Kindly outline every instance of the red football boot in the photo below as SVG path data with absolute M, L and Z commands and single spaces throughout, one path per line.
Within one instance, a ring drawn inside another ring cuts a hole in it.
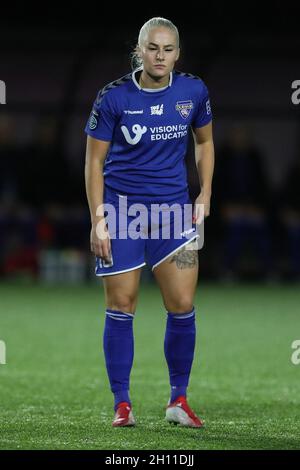
M 132 413 L 130 404 L 127 402 L 120 402 L 118 405 L 112 425 L 112 426 L 116 427 L 127 426 L 134 426 L 135 424 L 135 420 Z
M 203 426 L 204 424 L 196 415 L 192 410 L 187 403 L 186 397 L 180 396 L 173 402 L 168 404 L 166 411 L 166 420 L 171 423 L 178 424 L 182 426 L 199 428 Z

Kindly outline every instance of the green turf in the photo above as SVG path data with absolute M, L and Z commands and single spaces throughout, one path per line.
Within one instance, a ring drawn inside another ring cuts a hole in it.
M 0 449 L 127 449 L 300 449 L 300 367 L 291 363 L 291 341 L 300 338 L 300 289 L 292 286 L 241 286 L 200 285 L 196 296 L 197 316 L 197 344 L 189 391 L 189 400 L 192 408 L 207 421 L 205 429 L 191 429 L 175 427 L 164 421 L 164 409 L 169 396 L 168 376 L 163 351 L 163 342 L 166 317 L 157 287 L 141 287 L 137 316 L 134 321 L 135 339 L 135 357 L 131 381 L 131 395 L 137 424 L 136 428 L 112 429 L 113 403 L 105 370 L 102 349 L 103 310 L 104 306 L 102 289 L 98 285 L 82 286 L 45 286 L 2 284 L 0 288 L 0 339 L 7 343 L 7 364 L 0 367 Z

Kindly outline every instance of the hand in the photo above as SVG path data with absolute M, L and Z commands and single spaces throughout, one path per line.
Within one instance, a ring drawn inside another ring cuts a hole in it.
M 97 222 L 98 223 L 93 223 L 91 230 L 90 239 L 91 251 L 97 256 L 108 262 L 110 261 L 111 257 L 111 246 L 109 234 L 104 217 Z
M 201 192 L 195 201 L 195 204 L 193 216 L 193 223 L 200 225 L 205 217 L 208 217 L 210 214 L 210 201 L 211 195 L 203 192 Z

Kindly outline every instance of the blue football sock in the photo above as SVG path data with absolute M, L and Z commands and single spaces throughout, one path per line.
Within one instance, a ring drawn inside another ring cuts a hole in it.
M 131 404 L 129 396 L 129 392 L 130 374 L 133 362 L 134 352 L 133 321 L 134 315 L 115 310 L 107 309 L 103 339 L 103 345 L 107 371 L 110 383 L 111 389 L 114 394 L 115 402 L 114 409 L 116 410 L 118 403 L 125 401 Z
M 190 374 L 194 356 L 196 333 L 195 316 L 195 312 L 194 308 L 191 312 L 180 314 L 176 314 L 169 312 L 167 321 L 164 345 L 164 349 L 166 360 L 168 365 L 171 389 L 171 394 L 170 401 L 172 402 L 177 399 L 180 395 L 186 396 L 186 391 L 188 386 Z

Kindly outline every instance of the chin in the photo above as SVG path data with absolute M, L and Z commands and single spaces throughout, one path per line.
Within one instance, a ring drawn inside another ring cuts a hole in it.
M 160 70 L 154 69 L 152 73 L 151 72 L 152 77 L 156 79 L 163 78 L 167 76 L 169 76 L 169 70 L 165 69 L 164 70 Z

